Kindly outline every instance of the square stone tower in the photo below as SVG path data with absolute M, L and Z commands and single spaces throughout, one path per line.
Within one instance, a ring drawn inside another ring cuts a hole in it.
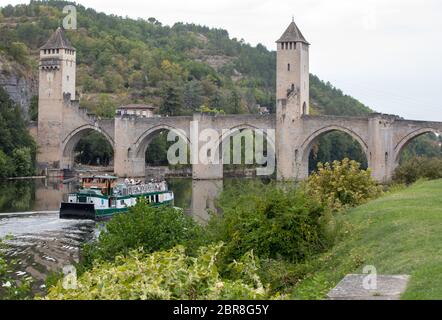
M 276 138 L 277 144 L 276 148 L 278 163 L 277 167 L 278 169 L 277 175 L 279 180 L 292 180 L 297 177 L 296 164 L 295 140 L 302 129 L 301 116 L 309 114 L 309 44 L 304 37 L 293 20 L 277 43 L 277 72 L 276 97 L 277 101 L 276 120 Z
M 71 100 L 75 100 L 76 74 L 76 51 L 69 42 L 62 28 L 58 28 L 52 35 L 46 44 L 40 48 L 39 81 L 38 131 L 38 144 L 41 150 L 37 156 L 37 162 L 41 168 L 50 167 L 58 168 L 61 157 L 60 150 L 61 150 L 63 125 L 63 108 L 65 103 L 70 103 Z
M 309 44 L 304 37 L 293 20 L 285 32 L 277 42 L 277 82 L 276 95 L 278 102 L 285 103 L 290 103 L 291 98 L 296 97 L 297 102 L 296 106 L 290 106 L 294 109 L 287 110 L 298 118 L 304 114 L 309 114 Z

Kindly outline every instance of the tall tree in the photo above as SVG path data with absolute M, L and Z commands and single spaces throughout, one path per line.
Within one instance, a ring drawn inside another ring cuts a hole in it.
M 169 116 L 176 116 L 182 114 L 183 99 L 182 92 L 180 87 L 175 84 L 177 83 L 166 82 L 163 86 L 161 91 L 161 95 L 162 101 L 160 109 L 161 114 Z

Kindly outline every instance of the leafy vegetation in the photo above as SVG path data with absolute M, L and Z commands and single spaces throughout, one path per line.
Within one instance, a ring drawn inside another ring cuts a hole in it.
M 27 127 L 19 108 L 12 102 L 4 89 L 0 87 L 0 178 L 8 177 L 33 175 L 35 170 L 34 168 L 36 153 L 36 145 L 34 141 L 27 131 Z
M 393 176 L 393 180 L 397 183 L 403 183 L 408 185 L 413 183 L 421 179 L 426 179 L 433 180 L 442 178 L 442 158 L 414 157 L 399 166 L 395 171 Z
M 208 228 L 212 241 L 222 241 L 226 244 L 223 253 L 226 260 L 237 259 L 252 249 L 256 255 L 264 259 L 268 258 L 277 259 L 282 258 L 292 262 L 296 262 L 324 249 L 327 243 L 325 229 L 328 217 L 319 203 L 306 197 L 300 189 L 290 187 L 282 188 L 273 184 L 267 185 L 260 183 L 251 183 L 241 184 L 231 187 L 222 194 L 219 200 L 219 205 L 222 211 L 222 215 L 213 217 Z
M 151 253 L 155 251 L 168 250 L 180 244 L 185 245 L 188 249 L 195 248 L 194 242 L 198 242 L 198 238 L 202 238 L 202 229 L 190 216 L 184 215 L 182 211 L 172 208 L 155 208 L 150 206 L 143 201 L 139 201 L 137 205 L 131 208 L 127 214 L 118 215 L 106 224 L 105 230 L 101 233 L 97 242 L 93 242 L 85 245 L 83 252 L 84 265 L 91 266 L 94 260 L 103 261 L 113 261 L 117 255 L 127 255 L 131 250 L 135 250 L 141 247 L 145 253 Z
M 168 251 L 161 251 L 147 254 L 142 251 L 132 251 L 127 257 L 117 257 L 115 262 L 98 263 L 89 271 L 80 276 L 77 283 L 77 289 L 64 289 L 61 280 L 55 287 L 51 288 L 46 299 L 61 300 L 88 300 L 92 299 L 113 300 L 241 300 L 258 300 L 272 298 L 264 287 L 256 273 L 257 267 L 252 251 L 239 262 L 232 262 L 231 267 L 240 279 L 236 280 L 223 279 L 220 275 L 216 265 L 217 257 L 223 244 L 219 244 L 200 249 L 197 257 L 190 257 L 185 254 L 185 248 L 181 246 L 176 247 Z
M 318 171 L 312 174 L 309 178 L 306 184 L 307 193 L 311 198 L 316 200 L 323 205 L 333 210 L 340 210 L 347 207 L 354 207 L 379 196 L 382 192 L 382 188 L 372 179 L 370 170 L 361 170 L 359 163 L 346 159 L 341 161 L 334 161 L 332 164 L 328 163 L 324 164 L 318 163 Z

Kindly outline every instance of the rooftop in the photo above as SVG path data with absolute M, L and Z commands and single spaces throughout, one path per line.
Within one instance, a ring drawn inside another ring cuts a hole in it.
M 309 44 L 302 34 L 301 32 L 293 20 L 284 33 L 281 37 L 277 42 L 277 43 L 288 42 L 301 42 L 309 45 Z
M 41 47 L 41 49 L 66 49 L 75 50 L 75 49 L 67 38 L 63 28 L 59 27 L 51 36 L 44 46 Z
M 139 104 L 128 104 L 130 105 L 122 106 L 118 107 L 118 109 L 131 110 L 152 110 L 156 109 L 155 107 L 151 105 Z

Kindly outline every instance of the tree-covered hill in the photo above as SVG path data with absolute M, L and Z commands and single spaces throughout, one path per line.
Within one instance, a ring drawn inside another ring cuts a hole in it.
M 136 20 L 103 14 L 77 4 L 78 30 L 67 33 L 78 54 L 78 77 L 77 86 L 82 98 L 81 104 L 103 116 L 112 116 L 116 105 L 130 102 L 151 103 L 160 108 L 160 112 L 175 115 L 192 113 L 203 105 L 212 109 L 223 110 L 227 113 L 256 113 L 260 105 L 274 111 L 275 99 L 276 53 L 259 44 L 255 48 L 242 40 L 231 38 L 226 30 L 210 28 L 193 24 L 177 23 L 171 27 L 163 25 L 153 17 Z M 69 2 L 59 1 L 31 1 L 29 5 L 6 6 L 2 8 L 0 16 L 0 54 L 25 66 L 34 75 L 37 71 L 38 48 L 44 44 L 51 34 L 61 23 L 64 16 L 62 9 Z M 312 105 L 316 113 L 338 115 L 360 115 L 369 113 L 371 109 L 312 75 L 311 79 Z M 166 100 L 172 101 L 167 108 L 162 108 Z

